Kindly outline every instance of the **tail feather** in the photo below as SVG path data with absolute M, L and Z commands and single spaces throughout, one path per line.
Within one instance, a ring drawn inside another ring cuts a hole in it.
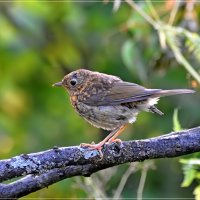
M 149 111 L 153 113 L 156 113 L 160 115 L 164 115 L 164 113 L 157 108 L 157 107 L 153 105 L 154 106 L 149 107 Z
M 156 93 L 151 96 L 156 97 L 161 97 L 175 95 L 180 94 L 184 94 L 195 93 L 195 90 L 187 89 L 175 89 L 171 90 L 160 90 Z

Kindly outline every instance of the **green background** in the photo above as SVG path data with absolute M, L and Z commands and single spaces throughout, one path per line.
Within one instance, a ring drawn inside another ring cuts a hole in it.
M 58 146 L 78 145 L 84 142 L 89 143 L 93 141 L 98 142 L 106 136 L 107 132 L 93 127 L 76 114 L 70 103 L 68 94 L 61 88 L 53 88 L 52 84 L 61 80 L 65 74 L 80 68 L 88 69 L 118 76 L 127 81 L 141 84 L 149 88 L 191 88 L 191 85 L 196 83 L 181 65 L 179 65 L 169 49 L 163 50 L 161 49 L 157 32 L 142 18 L 126 4 L 122 3 L 118 11 L 113 12 L 113 3 L 93 2 L 81 2 L 77 3 L 71 2 L 60 3 L 52 2 L 19 2 L 0 3 L 0 148 L 0 158 L 4 159 L 24 153 L 38 152 Z M 180 95 L 161 99 L 157 107 L 165 113 L 163 117 L 150 113 L 140 113 L 137 122 L 132 125 L 122 134 L 121 139 L 128 140 L 147 138 L 153 137 L 167 133 L 173 130 L 173 113 L 175 108 L 179 108 L 179 120 L 182 127 L 187 128 L 198 126 L 200 118 L 199 111 L 199 95 Z M 72 198 L 95 197 L 95 190 L 104 191 L 107 197 L 112 197 L 129 165 L 125 164 L 104 173 L 113 175 L 102 187 L 103 177 L 100 173 L 93 176 L 93 178 L 71 178 L 29 195 L 26 197 L 63 197 Z M 188 188 L 181 188 L 181 183 L 183 179 L 183 173 L 178 158 L 154 160 L 154 170 L 148 170 L 143 196 L 156 198 L 183 197 L 193 197 L 192 193 L 195 184 Z M 128 178 L 121 197 L 136 197 L 141 171 L 139 170 Z M 166 2 L 154 4 L 163 20 L 168 19 Z M 176 26 L 182 26 L 187 22 L 184 17 L 185 8 L 183 4 L 177 14 Z M 191 55 L 186 53 L 185 56 L 195 65 L 199 67 L 199 62 L 194 60 Z M 200 11 L 196 7 L 196 22 L 198 28 Z M 91 181 L 96 188 L 92 189 L 86 181 Z M 141 5 L 147 11 L 145 3 Z M 198 83 L 195 89 L 199 90 Z

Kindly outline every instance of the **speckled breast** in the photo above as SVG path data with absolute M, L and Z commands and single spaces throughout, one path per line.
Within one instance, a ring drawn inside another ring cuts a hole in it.
M 90 123 L 94 126 L 100 128 L 108 130 L 113 130 L 120 127 L 121 126 L 128 123 L 133 123 L 136 119 L 137 113 L 138 115 L 138 110 L 133 108 L 129 108 L 125 106 L 118 105 L 114 106 L 89 106 L 81 102 L 76 101 L 76 103 L 72 103 L 75 109 L 78 113 L 81 116 Z

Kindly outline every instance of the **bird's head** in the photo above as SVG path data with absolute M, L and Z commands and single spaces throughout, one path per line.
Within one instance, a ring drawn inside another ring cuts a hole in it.
M 83 69 L 79 69 L 79 70 L 74 71 L 68 74 L 63 78 L 61 82 L 56 82 L 58 83 L 53 84 L 53 86 L 61 86 L 65 88 L 70 93 L 68 94 L 72 94 L 78 90 L 80 90 L 85 84 L 86 83 L 91 72 L 88 70 Z

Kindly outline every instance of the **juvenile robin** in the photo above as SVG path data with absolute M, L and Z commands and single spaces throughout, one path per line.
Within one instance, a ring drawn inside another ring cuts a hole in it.
M 117 141 L 121 141 L 117 137 L 122 133 L 129 123 L 135 122 L 138 114 L 142 111 L 150 112 L 159 114 L 160 115 L 164 115 L 155 105 L 158 101 L 160 97 L 172 95 L 190 93 L 194 93 L 194 90 L 186 89 L 175 89 L 171 90 L 153 89 L 148 89 L 144 87 L 134 83 L 126 82 L 122 80 L 118 77 L 97 72 L 93 72 L 88 70 L 83 69 L 79 69 L 68 74 L 64 77 L 62 81 L 54 84 L 53 86 L 62 86 L 68 91 L 70 98 L 71 103 L 74 108 L 78 114 L 95 127 L 100 128 L 111 131 L 106 138 L 97 144 L 87 144 L 83 143 L 82 146 L 87 146 L 92 149 L 96 149 L 101 153 L 102 146 L 107 142 L 109 143 Z

